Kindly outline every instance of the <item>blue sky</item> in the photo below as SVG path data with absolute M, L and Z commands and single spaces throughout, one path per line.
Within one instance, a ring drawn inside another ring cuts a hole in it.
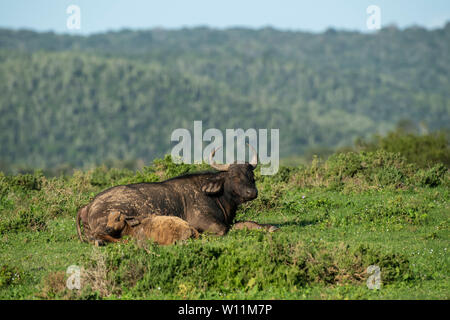
M 73 33 L 88 34 L 125 28 L 136 29 L 145 29 L 157 27 L 174 28 L 201 26 L 208 26 L 217 28 L 242 27 L 259 28 L 269 26 L 285 30 L 298 30 L 319 32 L 331 27 L 338 29 L 367 31 L 366 22 L 368 15 L 365 9 L 370 5 L 378 5 L 381 10 L 381 26 L 394 23 L 401 28 L 413 25 L 419 25 L 429 28 L 442 27 L 446 21 L 450 21 L 450 0 L 334 0 L 312 0 L 308 1 L 294 0 L 228 0 L 224 1 L 212 0 L 44 0 L 0 0 L 0 26 L 15 29 L 24 28 L 42 31 L 52 31 L 60 33 Z M 70 4 L 78 5 L 81 10 L 81 30 L 68 30 L 66 26 L 67 15 L 66 10 Z

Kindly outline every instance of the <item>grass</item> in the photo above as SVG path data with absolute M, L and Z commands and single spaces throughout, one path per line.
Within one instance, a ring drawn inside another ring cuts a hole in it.
M 446 299 L 450 299 L 449 222 L 449 171 L 440 165 L 420 170 L 397 155 L 381 152 L 339 154 L 322 163 L 316 159 L 312 165 L 294 168 L 282 167 L 276 176 L 256 176 L 259 198 L 241 207 L 236 220 L 253 220 L 277 225 L 281 229 L 274 233 L 240 230 L 232 231 L 223 237 L 202 235 L 200 239 L 165 247 L 147 243 L 143 248 L 132 242 L 96 248 L 77 240 L 75 224 L 76 210 L 90 200 L 95 194 L 112 185 L 143 181 L 157 181 L 183 173 L 207 168 L 207 166 L 174 165 L 167 157 L 136 173 L 102 167 L 86 172 L 77 172 L 72 176 L 47 179 L 40 173 L 11 176 L 0 175 L 0 299 Z M 82 267 L 82 290 L 70 290 L 64 285 L 68 277 L 65 271 L 71 264 Z M 369 290 L 366 284 L 369 275 L 365 272 L 369 265 L 378 265 L 381 270 L 382 285 L 380 290 Z

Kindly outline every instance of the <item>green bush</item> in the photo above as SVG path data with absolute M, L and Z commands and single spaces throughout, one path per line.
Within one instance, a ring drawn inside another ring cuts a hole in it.
M 422 169 L 418 171 L 416 177 L 419 184 L 423 186 L 435 187 L 443 183 L 445 178 L 448 173 L 448 169 L 442 164 L 438 164 L 428 169 Z
M 387 219 L 388 221 L 397 222 L 404 220 L 410 221 L 414 223 L 421 223 L 426 219 L 429 208 L 421 203 L 413 201 L 400 195 L 385 202 L 381 202 L 369 207 L 364 211 L 361 211 L 361 215 L 359 219 L 367 221 L 375 221 L 376 219 L 383 218 Z
M 7 180 L 8 184 L 12 187 L 16 187 L 20 188 L 24 190 L 37 190 L 37 191 L 41 189 L 43 177 L 44 177 L 42 171 L 36 171 L 32 174 L 19 174 L 12 176 L 7 176 Z
M 0 266 L 0 288 L 5 287 L 19 283 L 21 279 L 22 275 L 22 271 L 15 267 L 5 264 L 4 264 Z
M 101 187 L 114 185 L 119 181 L 125 178 L 133 176 L 133 171 L 126 169 L 119 169 L 113 168 L 109 169 L 105 166 L 101 166 L 94 169 L 91 176 L 90 183 L 94 186 L 101 186 Z
M 271 238 L 261 232 L 246 233 L 245 245 L 235 237 L 243 232 L 233 232 L 235 238 L 226 244 L 215 241 L 210 242 L 192 241 L 184 245 L 163 247 L 150 244 L 141 249 L 132 242 L 126 245 L 108 246 L 104 253 L 106 262 L 105 267 L 109 272 L 107 278 L 111 286 L 109 293 L 118 295 L 127 294 L 128 288 L 134 297 L 145 297 L 148 292 L 156 290 L 166 294 L 184 295 L 188 290 L 191 298 L 208 290 L 226 293 L 245 291 L 261 291 L 273 288 L 302 287 L 315 283 L 330 284 L 359 283 L 368 279 L 365 271 L 369 265 L 375 264 L 381 267 L 383 283 L 387 284 L 395 281 L 412 279 L 412 274 L 409 269 L 409 261 L 401 255 L 382 253 L 375 249 L 363 246 L 352 247 L 341 244 L 326 246 L 320 243 L 306 244 L 302 242 L 290 243 L 283 236 Z M 96 268 L 97 261 L 93 260 L 88 263 L 88 268 Z
M 338 189 L 349 188 L 353 190 L 365 190 L 372 187 L 377 188 L 391 187 L 398 188 L 404 187 L 423 186 L 435 187 L 441 184 L 448 175 L 448 171 L 441 163 L 429 169 L 424 169 L 420 170 L 416 165 L 408 162 L 406 158 L 399 153 L 393 153 L 381 150 L 371 152 L 362 151 L 358 152 L 337 153 L 331 156 L 323 163 L 317 160 L 313 162 L 309 168 L 302 168 L 297 175 L 297 183 L 301 185 L 312 186 L 325 186 L 334 189 Z
M 295 173 L 299 171 L 298 168 L 292 167 L 281 166 L 276 174 L 272 176 L 269 176 L 272 183 L 285 183 L 289 182 L 291 178 Z M 268 176 L 263 176 L 266 177 Z
M 9 187 L 8 179 L 7 178 L 4 174 L 4 173 L 0 171 L 0 198 L 1 198 L 8 193 Z
M 180 175 L 197 172 L 207 170 L 213 170 L 208 164 L 204 163 L 196 165 L 197 164 L 184 164 L 186 163 L 177 164 L 172 161 L 171 155 L 167 155 L 162 159 L 154 159 L 153 164 L 154 172 L 158 172 L 163 174 L 163 177 L 167 179 L 175 177 Z
M 441 163 L 445 165 L 448 169 L 450 166 L 450 131 L 442 131 L 424 135 L 420 135 L 410 132 L 408 132 L 401 128 L 389 133 L 385 136 L 376 136 L 369 142 L 357 141 L 357 145 L 364 150 L 371 151 L 381 149 L 391 153 L 399 153 L 406 158 L 408 162 L 413 163 L 422 168 L 428 168 L 431 166 Z

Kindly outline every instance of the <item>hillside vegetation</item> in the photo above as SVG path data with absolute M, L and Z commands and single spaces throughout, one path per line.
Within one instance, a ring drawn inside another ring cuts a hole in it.
M 376 132 L 384 134 L 401 120 L 408 119 L 433 131 L 447 126 L 450 121 L 450 53 L 450 23 L 443 28 L 431 31 L 420 28 L 397 29 L 390 27 L 373 34 L 329 30 L 321 34 L 281 31 L 268 28 L 259 30 L 241 29 L 216 30 L 206 28 L 112 32 L 85 37 L 0 29 L 0 167 L 15 172 L 22 168 L 52 168 L 56 166 L 85 167 L 114 160 L 147 162 L 171 152 L 170 133 L 177 128 L 186 128 L 193 131 L 193 120 L 203 120 L 203 128 L 280 128 L 280 157 L 297 156 L 315 148 L 334 149 L 352 144 L 357 137 L 367 138 Z
M 134 241 L 97 248 L 77 240 L 75 217 L 77 209 L 91 200 L 96 193 L 114 185 L 147 181 L 159 181 L 181 174 L 208 169 L 207 165 L 175 165 L 168 156 L 137 172 L 101 167 L 84 172 L 76 171 L 74 175 L 47 178 L 40 172 L 22 175 L 0 175 L 0 299 L 224 299 L 450 299 L 449 221 L 450 173 L 442 163 L 421 169 L 400 155 L 379 149 L 374 151 L 338 153 L 323 161 L 316 158 L 310 166 L 282 167 L 275 176 L 262 176 L 255 170 L 259 197 L 240 208 L 236 220 L 250 220 L 277 225 L 280 229 L 274 233 L 257 230 L 235 230 L 222 237 L 208 235 L 171 246 L 159 246 L 150 242 L 140 247 Z M 66 287 L 67 269 L 71 264 L 81 267 L 81 289 L 71 291 Z M 380 268 L 382 284 L 380 290 L 369 290 L 366 284 L 369 277 L 366 269 L 373 264 Z

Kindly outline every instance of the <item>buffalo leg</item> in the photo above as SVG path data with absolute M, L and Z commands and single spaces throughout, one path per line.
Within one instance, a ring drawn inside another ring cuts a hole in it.
M 210 221 L 202 221 L 199 223 L 195 224 L 191 224 L 192 227 L 201 232 L 205 232 L 210 233 L 221 236 L 225 235 L 228 231 L 228 230 L 227 226 L 222 223 L 216 221 L 212 221 L 208 220 Z
M 120 240 L 120 239 L 112 237 L 112 236 L 106 233 L 102 232 L 95 232 L 92 236 L 93 242 L 95 246 L 102 246 L 106 244 L 108 242 L 113 242 L 113 243 L 121 241 Z
M 100 234 L 102 235 L 99 235 L 95 238 L 108 242 L 119 242 L 122 240 L 113 237 L 109 235 L 105 234 Z

